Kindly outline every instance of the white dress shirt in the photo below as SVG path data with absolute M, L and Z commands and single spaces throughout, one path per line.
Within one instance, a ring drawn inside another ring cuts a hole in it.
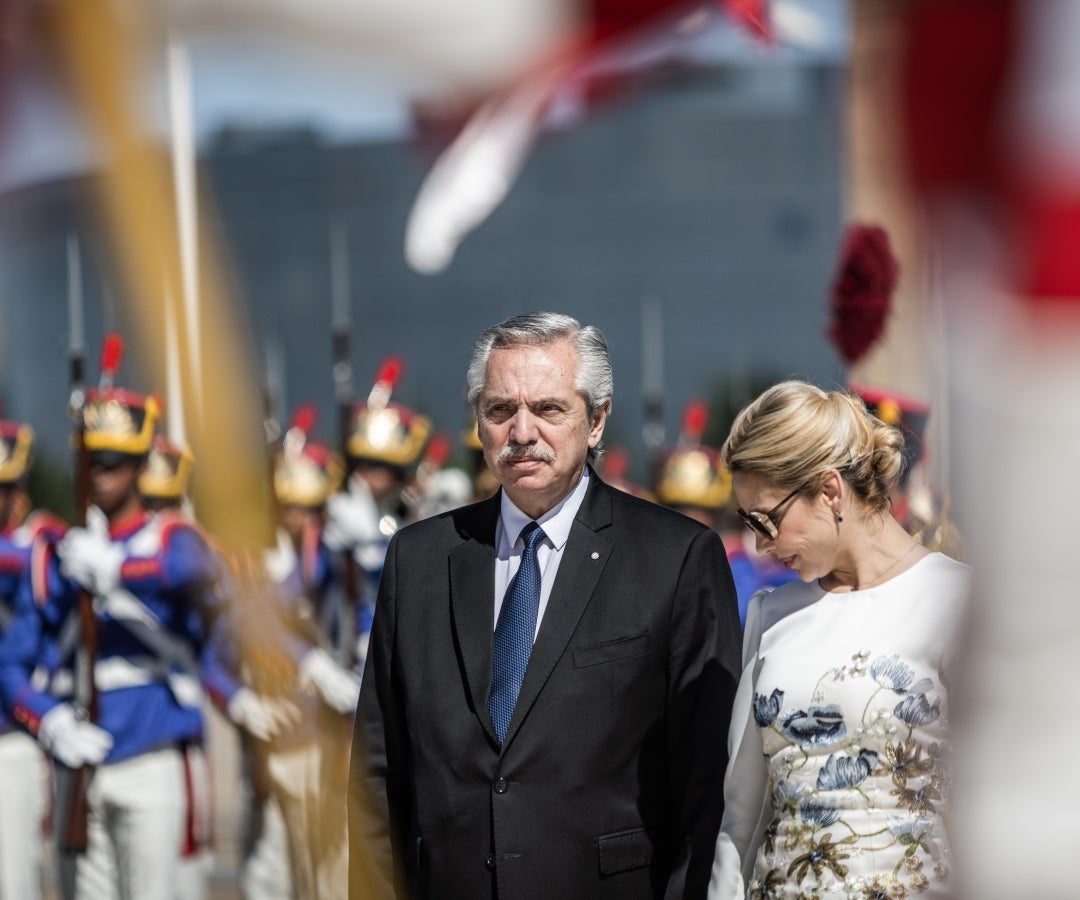
M 534 638 L 539 630 L 572 525 L 588 489 L 589 475 L 587 467 L 579 481 L 567 497 L 537 520 L 545 533 L 537 548 L 537 559 L 541 574 L 541 591 Z M 520 537 L 521 530 L 532 520 L 514 504 L 503 489 L 501 496 L 500 516 L 496 534 L 496 548 L 494 607 L 494 623 L 497 623 L 507 589 L 520 565 L 524 544 Z

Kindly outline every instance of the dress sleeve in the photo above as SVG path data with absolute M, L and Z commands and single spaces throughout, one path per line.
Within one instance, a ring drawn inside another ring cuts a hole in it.
M 945 685 L 953 683 L 966 658 L 967 638 L 971 631 L 971 569 L 957 563 L 955 574 L 936 587 L 942 594 L 942 610 L 943 626 L 937 631 L 942 637 L 942 648 L 939 660 L 939 672 Z
M 743 650 L 743 668 L 734 702 L 728 743 L 729 761 L 725 777 L 725 802 L 723 819 L 716 846 L 707 900 L 743 900 L 746 895 L 745 881 L 749 876 L 755 855 L 766 798 L 768 778 L 760 732 L 754 719 L 754 695 L 757 670 L 757 655 L 762 629 L 761 604 L 769 590 L 762 590 L 754 594 L 748 605 Z

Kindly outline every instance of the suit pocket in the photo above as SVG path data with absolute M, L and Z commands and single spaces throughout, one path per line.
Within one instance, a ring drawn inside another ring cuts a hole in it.
M 588 667 L 627 658 L 643 655 L 649 651 L 649 631 L 608 641 L 587 647 L 573 649 L 573 659 L 575 668 Z
M 599 867 L 601 876 L 611 875 L 648 866 L 653 860 L 653 844 L 644 829 L 634 829 L 621 832 L 600 836 L 598 842 Z

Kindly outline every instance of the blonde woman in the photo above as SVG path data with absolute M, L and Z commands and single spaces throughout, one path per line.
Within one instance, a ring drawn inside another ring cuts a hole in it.
M 752 597 L 744 635 L 743 669 L 732 719 L 723 826 L 717 842 L 709 900 L 784 898 L 874 898 L 937 897 L 949 895 L 950 861 L 945 824 L 948 744 L 947 691 L 951 644 L 968 594 L 968 567 L 916 543 L 890 514 L 888 494 L 900 471 L 903 435 L 870 415 L 858 397 L 791 380 L 770 388 L 738 415 L 722 451 L 744 523 L 754 532 L 758 549 L 796 572 L 800 579 Z

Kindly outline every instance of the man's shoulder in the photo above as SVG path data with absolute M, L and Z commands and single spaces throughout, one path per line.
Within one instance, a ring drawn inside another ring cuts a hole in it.
M 498 503 L 490 498 L 481 501 L 431 516 L 406 525 L 395 533 L 393 540 L 399 544 L 413 546 L 417 544 L 431 545 L 446 542 L 456 542 L 465 537 L 481 537 L 486 531 L 493 531 L 498 514 Z

